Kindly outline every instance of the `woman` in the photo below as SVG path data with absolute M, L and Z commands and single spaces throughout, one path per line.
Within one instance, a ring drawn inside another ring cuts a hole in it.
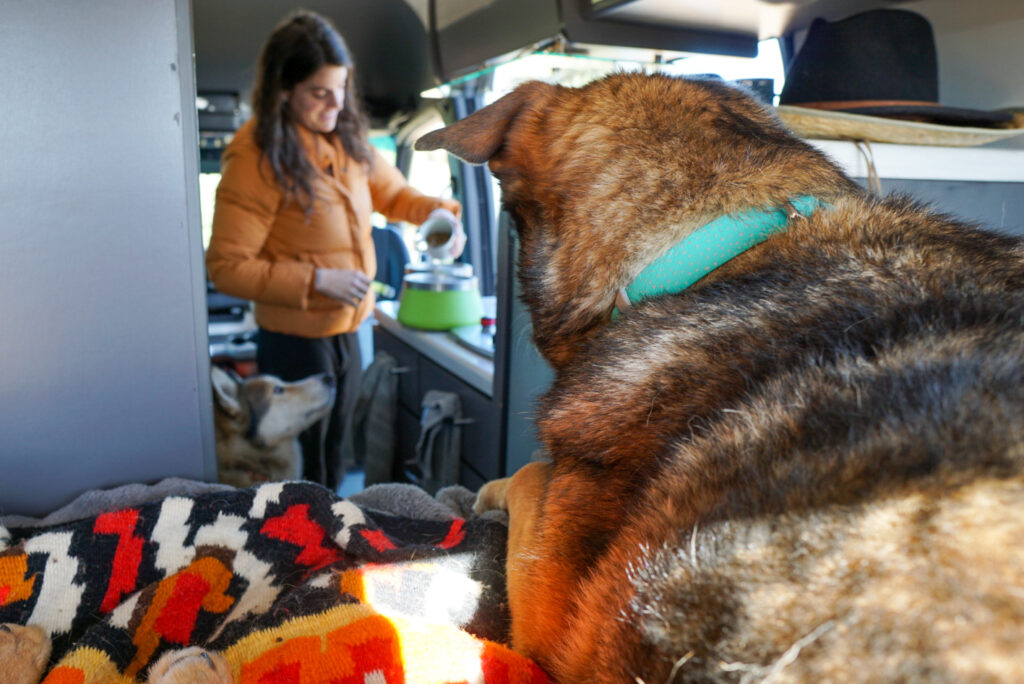
M 304 458 L 303 477 L 336 489 L 344 473 L 340 458 L 341 438 L 362 371 L 355 330 L 372 312 L 374 301 L 370 286 L 376 267 L 370 215 L 374 209 L 391 219 L 421 224 L 437 208 L 461 215 L 461 207 L 455 200 L 427 197 L 409 186 L 401 173 L 380 156 L 367 142 L 367 123 L 354 93 L 352 60 L 344 40 L 325 18 L 307 11 L 291 15 L 271 33 L 261 53 L 253 99 L 254 116 L 240 128 L 222 157 L 222 179 L 217 191 L 213 228 L 205 263 L 218 291 L 255 301 L 255 318 L 259 327 L 257 361 L 260 371 L 293 381 L 324 370 L 338 377 L 338 391 L 332 414 L 300 437 Z

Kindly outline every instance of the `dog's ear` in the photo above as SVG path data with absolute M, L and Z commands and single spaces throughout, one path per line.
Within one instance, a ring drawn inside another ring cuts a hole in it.
M 482 164 L 491 159 L 504 143 L 508 129 L 523 110 L 529 103 L 542 100 L 555 90 L 556 86 L 537 81 L 533 81 L 522 85 L 493 103 L 446 127 L 426 134 L 417 140 L 414 146 L 416 150 L 431 150 L 442 149 L 471 164 Z
M 226 412 L 233 417 L 241 414 L 241 407 L 239 401 L 239 383 L 225 371 L 215 365 L 211 365 L 211 378 L 215 402 Z

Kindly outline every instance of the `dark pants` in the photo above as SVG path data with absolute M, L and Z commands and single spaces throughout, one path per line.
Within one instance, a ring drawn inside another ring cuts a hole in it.
M 344 476 L 344 465 L 341 461 L 342 437 L 349 424 L 362 373 L 361 356 L 356 332 L 314 339 L 273 332 L 260 328 L 257 341 L 257 363 L 259 372 L 275 375 L 288 382 L 300 380 L 317 373 L 328 372 L 334 375 L 337 381 L 337 392 L 334 406 L 328 416 L 302 433 L 299 438 L 303 455 L 303 478 L 336 490 Z

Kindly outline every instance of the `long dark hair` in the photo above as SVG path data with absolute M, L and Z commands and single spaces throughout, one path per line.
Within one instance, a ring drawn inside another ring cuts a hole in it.
M 349 50 L 343 38 L 327 19 L 315 13 L 303 10 L 290 15 L 274 29 L 264 45 L 259 58 L 257 78 L 252 99 L 254 114 L 256 118 L 255 141 L 269 162 L 278 183 L 285 189 L 286 197 L 294 198 L 309 214 L 313 204 L 312 180 L 316 172 L 307 157 L 297 130 L 298 123 L 292 117 L 285 94 L 325 65 L 346 66 L 350 72 L 345 87 L 344 104 L 333 133 L 338 136 L 347 154 L 357 161 L 368 165 L 372 164 L 373 155 L 367 139 L 368 123 L 353 86 L 354 67 Z

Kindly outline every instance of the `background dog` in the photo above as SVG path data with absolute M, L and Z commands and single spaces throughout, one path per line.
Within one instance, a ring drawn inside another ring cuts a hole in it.
M 266 481 L 298 479 L 302 471 L 301 449 L 297 437 L 301 432 L 326 416 L 333 404 L 335 396 L 335 381 L 333 375 L 321 373 L 296 382 L 285 382 L 273 375 L 259 375 L 239 380 L 217 366 L 212 366 L 211 377 L 214 392 L 216 448 L 220 481 L 239 487 L 246 487 Z
M 719 82 L 620 73 L 576 90 L 530 82 L 473 115 L 419 140 L 417 149 L 444 148 L 472 163 L 488 162 L 519 231 L 519 274 L 538 349 L 556 370 L 555 383 L 539 407 L 539 434 L 551 458 L 481 490 L 481 505 L 508 505 L 511 520 L 508 571 L 514 645 L 565 682 L 776 681 L 963 681 L 1024 679 L 1024 515 L 1024 249 L 1018 240 L 979 230 L 902 199 L 869 197 L 824 156 L 786 131 L 768 107 Z M 750 210 L 788 214 L 786 227 L 679 292 L 636 302 L 613 319 L 618 293 L 659 256 L 709 222 Z M 810 196 L 818 208 L 793 212 L 794 204 Z

